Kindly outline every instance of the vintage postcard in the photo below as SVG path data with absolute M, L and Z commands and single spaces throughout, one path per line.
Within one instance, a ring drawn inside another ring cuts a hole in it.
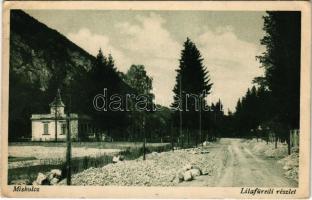
M 249 198 L 292 199 L 309 197 L 310 162 L 311 44 L 311 27 L 310 2 L 300 1 L 251 1 L 245 2 L 227 1 L 105 1 L 8 1 L 3 3 L 2 67 L 1 158 L 1 194 L 6 197 L 151 198 Z

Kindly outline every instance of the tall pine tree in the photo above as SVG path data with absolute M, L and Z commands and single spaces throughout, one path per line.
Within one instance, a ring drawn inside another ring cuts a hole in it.
M 184 44 L 184 47 L 181 53 L 180 64 L 177 70 L 176 83 L 173 90 L 174 94 L 174 102 L 172 103 L 172 107 L 181 109 L 174 112 L 174 118 L 175 126 L 183 129 L 186 135 L 190 135 L 189 130 L 193 134 L 193 138 L 197 141 L 198 137 L 200 137 L 195 130 L 200 128 L 201 113 L 200 105 L 206 105 L 205 98 L 210 92 L 212 85 L 210 81 L 209 75 L 207 70 L 203 64 L 203 59 L 199 51 L 194 43 L 188 38 L 187 39 Z M 195 99 L 192 95 L 195 95 L 200 98 Z M 184 136 L 182 132 L 180 132 L 180 136 Z
M 121 111 L 111 110 L 110 108 L 111 96 L 116 95 L 123 96 L 125 92 L 123 87 L 124 83 L 123 83 L 115 66 L 113 58 L 110 54 L 107 59 L 103 54 L 100 48 L 95 63 L 89 73 L 89 81 L 90 85 L 86 85 L 85 89 L 89 91 L 88 105 L 90 106 L 89 111 L 91 114 L 95 123 L 96 127 L 100 129 L 98 134 L 99 136 L 104 132 L 109 136 L 117 138 L 121 138 L 123 133 L 114 131 L 112 130 L 122 129 L 122 127 L 126 127 L 128 124 L 128 118 L 127 113 L 122 111 L 123 107 L 120 107 Z M 96 110 L 93 106 L 93 101 L 94 97 L 99 94 L 103 94 L 106 98 L 105 105 L 106 110 Z M 105 94 L 103 93 L 105 88 Z

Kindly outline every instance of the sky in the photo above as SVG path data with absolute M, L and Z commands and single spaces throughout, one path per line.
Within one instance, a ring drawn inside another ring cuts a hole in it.
M 252 86 L 252 81 L 254 77 L 263 75 L 263 70 L 255 57 L 265 51 L 264 47 L 260 45 L 260 40 L 264 34 L 262 29 L 264 12 L 244 11 L 161 11 L 153 10 L 149 11 L 111 10 L 79 10 L 24 10 L 29 14 L 41 22 L 56 30 L 85 50 L 95 56 L 101 48 L 105 55 L 112 54 L 118 71 L 126 72 L 132 64 L 141 64 L 145 66 L 148 75 L 153 78 L 153 92 L 155 96 L 155 103 L 168 106 L 173 102 L 173 88 L 175 83 L 176 71 L 179 65 L 179 60 L 183 44 L 188 36 L 195 43 L 202 55 L 205 68 L 209 71 L 210 79 L 213 84 L 211 93 L 208 97 L 208 102 L 216 102 L 219 98 L 223 102 L 225 110 L 234 111 L 237 100 L 245 94 L 248 88 Z

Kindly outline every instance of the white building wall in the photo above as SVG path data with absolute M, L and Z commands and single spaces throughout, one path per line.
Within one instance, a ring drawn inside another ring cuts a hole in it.
M 32 141 L 54 141 L 55 139 L 55 121 L 53 120 L 32 120 Z M 66 121 L 64 120 L 58 120 L 57 125 L 57 139 L 58 141 L 62 141 L 66 140 L 66 131 L 65 134 L 62 134 L 62 124 L 65 123 L 66 125 Z M 78 120 L 71 120 L 70 124 L 71 126 L 71 136 L 73 139 L 77 139 L 78 135 Z M 44 133 L 44 123 L 48 123 L 48 133 L 46 136 Z M 67 132 L 67 127 L 66 130 Z

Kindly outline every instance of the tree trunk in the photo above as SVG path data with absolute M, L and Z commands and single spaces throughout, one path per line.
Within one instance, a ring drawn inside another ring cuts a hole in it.
M 184 147 L 184 141 L 183 134 L 183 130 L 182 133 L 179 137 L 181 149 L 182 148 Z
M 57 123 L 58 117 L 58 113 L 57 115 L 58 109 L 56 105 L 55 107 L 55 142 L 57 142 L 58 138 L 57 140 L 57 136 L 58 132 L 57 134 L 57 129 L 58 121 Z
M 170 127 L 170 135 L 171 145 L 172 151 L 174 151 L 174 147 L 173 134 L 173 124 L 171 120 Z
M 143 160 L 146 160 L 146 138 L 144 138 L 143 145 Z
M 198 135 L 196 133 L 195 138 L 195 146 L 198 147 Z
M 288 155 L 291 155 L 291 150 L 290 137 L 290 129 L 288 130 L 287 139 L 288 153 Z
M 187 135 L 187 142 L 189 148 L 190 145 L 190 133 L 188 129 L 186 129 Z
M 266 140 L 267 146 L 269 142 L 269 132 L 267 132 Z
M 199 109 L 199 142 L 202 143 L 202 121 L 201 110 L 201 106 Z

